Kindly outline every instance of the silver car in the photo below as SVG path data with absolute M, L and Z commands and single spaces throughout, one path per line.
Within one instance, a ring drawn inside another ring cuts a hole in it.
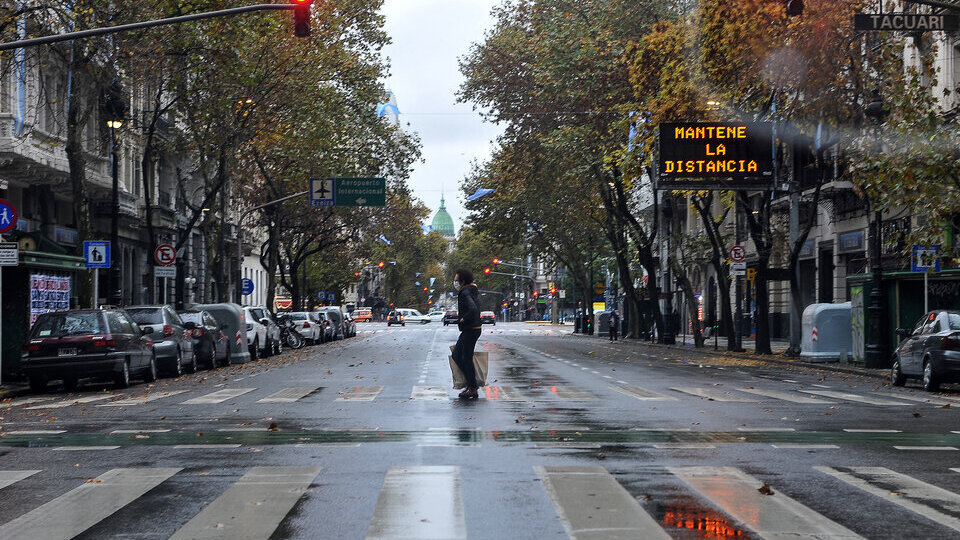
M 929 391 L 936 391 L 943 382 L 960 381 L 960 310 L 936 310 L 926 314 L 917 322 L 912 330 L 900 328 L 895 332 L 903 339 L 894 354 L 891 370 L 891 383 L 895 386 L 903 386 L 908 378 L 919 378 L 922 382 L 923 388 Z
M 144 334 L 152 341 L 156 355 L 158 366 L 164 372 L 175 377 L 181 375 L 185 372 L 194 373 L 197 368 L 197 360 L 194 353 L 194 345 L 191 331 L 194 327 L 192 323 L 186 329 L 183 322 L 171 305 L 142 305 L 127 307 L 124 311 L 144 330 Z

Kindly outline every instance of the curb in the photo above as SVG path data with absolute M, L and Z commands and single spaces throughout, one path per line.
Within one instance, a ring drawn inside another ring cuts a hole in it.
M 29 393 L 29 387 L 25 386 L 16 386 L 14 387 L 0 388 L 0 400 L 17 397 L 24 395 Z
M 764 355 L 737 353 L 724 350 L 714 350 L 680 347 L 630 339 L 626 342 L 648 347 L 657 348 L 681 352 L 687 352 L 702 355 L 720 356 L 765 362 L 773 364 L 785 365 L 819 369 L 833 372 L 865 376 L 887 380 L 889 373 L 887 369 L 874 370 L 868 370 L 864 368 L 849 367 L 827 363 L 817 363 L 789 360 L 777 357 L 783 353 L 776 353 L 772 355 Z M 574 334 L 569 335 L 584 338 L 591 337 L 581 334 Z

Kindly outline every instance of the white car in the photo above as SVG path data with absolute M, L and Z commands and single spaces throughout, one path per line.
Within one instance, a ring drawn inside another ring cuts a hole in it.
M 266 357 L 280 352 L 279 333 L 279 328 L 265 308 L 256 306 L 244 306 L 243 310 L 245 319 L 247 335 L 247 342 L 252 360 L 261 356 Z
M 305 340 L 308 345 L 316 344 L 322 342 L 323 329 L 316 313 L 310 312 L 292 312 L 288 314 L 295 323 L 295 327 L 297 331 Z
M 430 318 L 421 314 L 418 310 L 409 308 L 400 308 L 396 310 L 403 316 L 404 323 L 411 323 L 426 324 L 432 321 Z
M 445 311 L 441 310 L 430 311 L 427 316 L 431 322 L 442 322 L 443 318 L 445 314 Z

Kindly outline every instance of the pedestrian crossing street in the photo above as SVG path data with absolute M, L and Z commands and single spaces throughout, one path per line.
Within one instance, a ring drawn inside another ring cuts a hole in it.
M 896 516 L 912 514 L 960 533 L 960 494 L 886 467 L 836 467 L 812 466 L 807 475 L 771 485 L 739 468 L 724 466 L 668 466 L 663 469 L 685 493 L 671 495 L 709 501 L 720 512 L 716 519 L 766 539 L 799 538 L 857 539 L 856 524 L 841 524 L 785 493 L 793 491 L 789 482 L 803 482 L 802 493 L 814 485 L 825 492 L 805 495 L 810 501 L 848 496 L 874 498 L 899 507 L 886 526 L 897 531 Z M 373 497 L 374 493 L 358 493 L 356 485 L 337 483 L 343 472 L 319 466 L 255 466 L 235 473 L 243 475 L 214 495 L 196 495 L 198 512 L 177 527 L 170 540 L 203 539 L 257 540 L 270 538 L 298 505 L 306 512 L 323 511 L 312 506 L 346 491 L 352 497 Z M 633 493 L 603 466 L 537 465 L 508 482 L 530 485 L 530 499 L 541 496 L 548 500 L 556 515 L 530 516 L 530 522 L 556 520 L 571 538 L 671 538 L 667 531 L 685 526 L 668 513 L 658 515 L 658 504 L 643 505 L 640 501 L 653 499 L 645 493 Z M 366 528 L 366 539 L 504 537 L 496 523 L 486 523 L 483 530 L 468 531 L 468 522 L 466 498 L 480 492 L 464 489 L 463 473 L 474 473 L 452 465 L 390 466 L 384 473 L 375 505 Z M 165 483 L 190 482 L 196 472 L 177 467 L 114 468 L 76 485 L 63 485 L 64 492 L 0 525 L 0 538 L 69 539 L 86 531 L 127 506 L 170 504 L 152 490 Z M 34 490 L 51 477 L 40 470 L 0 470 L 0 495 L 14 501 L 18 490 Z M 324 537 L 321 531 L 300 530 L 301 538 Z M 484 506 L 486 515 L 497 515 L 497 509 Z M 107 526 L 136 527 L 136 523 L 111 524 Z M 956 474 L 957 469 L 943 470 L 942 475 Z M 515 504 L 505 498 L 492 504 Z M 191 492 L 182 492 L 181 498 L 191 499 Z M 114 535 L 137 532 L 117 530 Z
M 733 388 L 676 386 L 654 390 L 620 380 L 603 386 L 600 391 L 569 385 L 533 386 L 520 387 L 503 385 L 492 385 L 481 388 L 481 399 L 508 402 L 556 401 L 581 402 L 609 401 L 627 398 L 644 402 L 664 402 L 684 400 L 700 400 L 727 403 L 774 403 L 779 402 L 803 405 L 830 405 L 841 403 L 891 407 L 926 406 L 944 408 L 960 405 L 960 399 L 915 396 L 907 393 L 875 392 L 856 392 L 799 388 L 795 390 L 779 390 L 770 388 L 742 387 Z M 48 410 L 88 404 L 100 408 L 133 407 L 150 404 L 208 405 L 226 403 L 271 404 L 329 400 L 329 395 L 322 386 L 301 386 L 281 388 L 265 396 L 262 388 L 250 387 L 224 388 L 204 394 L 189 396 L 187 390 L 152 392 L 144 394 L 95 394 L 64 399 L 41 396 L 0 402 L 0 409 L 23 406 L 26 410 Z M 387 394 L 396 397 L 395 388 L 375 385 L 340 388 L 332 400 L 339 402 L 371 402 Z M 414 401 L 446 401 L 457 398 L 457 391 L 443 385 L 414 385 L 408 390 L 401 389 L 400 394 Z

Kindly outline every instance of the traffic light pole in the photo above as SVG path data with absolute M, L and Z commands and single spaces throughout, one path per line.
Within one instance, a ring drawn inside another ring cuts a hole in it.
M 292 11 L 299 6 L 292 4 L 257 4 L 259 5 L 246 6 L 208 12 L 127 24 L 52 35 L 0 44 L 0 51 L 29 47 L 89 37 L 99 36 L 128 31 L 206 19 L 231 16 L 260 11 L 280 11 L 285 10 Z

